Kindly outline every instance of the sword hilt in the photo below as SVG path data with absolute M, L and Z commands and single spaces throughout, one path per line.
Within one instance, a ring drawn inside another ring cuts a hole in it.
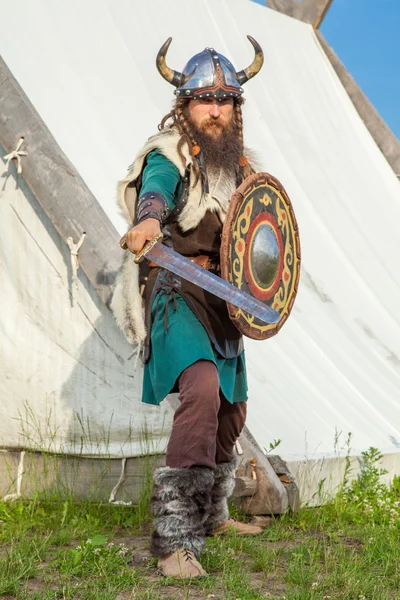
M 125 250 L 128 249 L 126 238 L 126 233 L 120 240 L 119 244 L 120 244 L 121 249 Z
M 147 253 L 149 251 L 163 238 L 163 234 L 161 233 L 154 238 L 146 243 L 143 247 L 135 256 L 134 262 L 137 264 L 141 262 Z M 125 250 L 128 249 L 126 237 L 126 233 L 120 240 L 120 247 Z

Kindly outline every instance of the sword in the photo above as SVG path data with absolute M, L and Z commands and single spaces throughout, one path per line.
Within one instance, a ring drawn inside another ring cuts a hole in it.
M 142 250 L 135 257 L 134 262 L 138 264 L 145 258 L 181 277 L 195 284 L 214 295 L 247 312 L 259 319 L 263 322 L 269 324 L 277 323 L 280 319 L 279 313 L 262 302 L 258 300 L 249 294 L 237 288 L 228 282 L 205 269 L 161 243 L 162 236 L 164 235 L 160 234 L 152 240 L 146 243 Z M 127 249 L 126 236 L 122 236 L 120 243 L 121 249 Z

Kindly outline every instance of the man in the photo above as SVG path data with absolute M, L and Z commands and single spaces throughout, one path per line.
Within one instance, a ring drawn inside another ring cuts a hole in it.
M 233 491 L 235 470 L 234 445 L 245 423 L 247 393 L 246 374 L 242 336 L 229 318 L 225 302 L 200 288 L 145 260 L 139 269 L 128 252 L 118 278 L 112 306 L 118 322 L 130 343 L 144 343 L 143 356 L 144 361 L 143 402 L 158 404 L 171 392 L 179 391 L 180 405 L 175 414 L 172 431 L 166 454 L 166 467 L 156 470 L 151 508 L 156 520 L 151 546 L 153 554 L 159 557 L 159 567 L 164 574 L 182 577 L 193 577 L 206 574 L 197 559 L 204 547 L 204 535 L 217 535 L 233 529 L 240 534 L 258 534 L 262 529 L 229 520 L 227 500 Z M 222 226 L 232 193 L 253 170 L 244 154 L 243 138 L 241 85 L 258 72 L 263 64 L 262 50 L 255 40 L 248 36 L 256 53 L 251 66 L 238 73 L 224 56 L 209 48 L 191 58 L 181 74 L 168 68 L 165 58 L 171 38 L 161 48 L 157 57 L 157 66 L 163 77 L 177 88 L 174 109 L 162 120 L 158 134 L 149 139 L 131 167 L 127 177 L 119 185 L 119 205 L 130 226 L 134 225 L 126 235 L 126 243 L 131 253 L 137 254 L 146 243 L 162 233 L 163 242 L 209 271 L 219 274 L 219 254 Z M 145 305 L 145 324 L 141 317 L 142 297 Z

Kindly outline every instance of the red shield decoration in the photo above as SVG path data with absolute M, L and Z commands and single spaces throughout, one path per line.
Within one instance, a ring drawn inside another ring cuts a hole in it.
M 247 178 L 233 194 L 223 229 L 221 249 L 221 274 L 225 280 L 260 300 L 279 312 L 281 318 L 277 324 L 265 324 L 252 315 L 227 303 L 230 317 L 242 334 L 253 339 L 263 340 L 276 335 L 289 316 L 297 293 L 300 271 L 300 244 L 297 223 L 289 197 L 280 182 L 268 173 L 257 173 Z

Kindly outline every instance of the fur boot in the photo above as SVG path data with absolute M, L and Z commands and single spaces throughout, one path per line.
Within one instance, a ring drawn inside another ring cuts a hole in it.
M 195 467 L 188 469 L 164 467 L 156 470 L 154 476 L 153 496 L 150 503 L 151 512 L 156 518 L 151 543 L 151 551 L 154 556 L 165 557 L 179 550 L 189 550 L 198 558 L 204 547 L 205 528 L 204 524 L 209 514 L 211 503 L 210 492 L 214 482 L 214 472 L 209 468 Z
M 211 502 L 212 504 L 209 516 L 205 524 L 206 532 L 208 535 L 220 527 L 223 523 L 229 519 L 228 498 L 232 495 L 235 485 L 235 473 L 237 466 L 237 461 L 234 457 L 233 461 L 217 464 L 214 474 L 214 485 L 211 491 Z

